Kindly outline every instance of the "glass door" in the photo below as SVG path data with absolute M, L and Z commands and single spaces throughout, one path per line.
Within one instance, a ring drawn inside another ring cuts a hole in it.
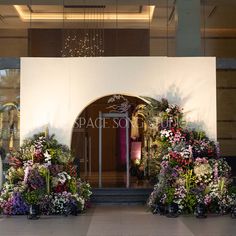
M 99 112 L 99 188 L 106 187 L 124 187 L 129 188 L 130 184 L 129 175 L 129 124 L 128 113 L 105 113 Z

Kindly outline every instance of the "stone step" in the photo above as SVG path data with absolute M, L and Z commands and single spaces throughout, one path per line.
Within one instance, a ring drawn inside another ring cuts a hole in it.
M 99 189 L 93 189 L 93 194 L 91 198 L 92 203 L 99 204 L 115 204 L 113 205 L 122 204 L 145 204 L 152 190 L 150 187 L 150 189 L 144 188 L 146 189 L 137 189 L 117 188 L 101 188 Z

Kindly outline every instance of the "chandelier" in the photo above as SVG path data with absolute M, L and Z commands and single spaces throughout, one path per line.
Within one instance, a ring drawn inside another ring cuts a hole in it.
M 90 6 L 84 5 L 82 6 L 76 6 L 77 9 L 81 11 L 82 10 L 84 14 L 84 19 L 82 24 L 81 24 L 79 29 L 69 28 L 65 29 L 65 20 L 63 16 L 63 30 L 62 53 L 62 57 L 89 57 L 104 56 L 104 12 L 105 6 L 101 5 L 102 6 Z M 73 6 L 64 6 L 64 9 L 71 8 Z

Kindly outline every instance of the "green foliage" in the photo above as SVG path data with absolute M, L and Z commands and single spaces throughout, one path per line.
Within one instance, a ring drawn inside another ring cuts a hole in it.
M 165 202 L 167 205 L 173 203 L 175 195 L 175 188 L 171 187 L 167 187 L 165 190 L 166 195 L 166 199 Z
M 77 183 L 76 179 L 75 178 L 71 178 L 68 182 L 68 186 L 69 190 L 72 194 L 76 194 L 78 190 Z
M 148 178 L 150 183 L 155 184 L 158 180 L 158 174 L 161 168 L 160 165 L 160 160 L 158 156 L 154 156 L 156 157 L 153 157 L 149 159 L 144 159 L 145 163 L 143 162 L 144 167 L 145 165 L 145 170 L 147 174 L 146 174 Z
M 6 176 L 7 180 L 11 183 L 15 183 L 19 181 L 23 180 L 24 176 L 24 172 L 23 168 L 16 168 L 16 169 L 12 167 L 10 167 L 7 172 Z
M 42 197 L 44 196 L 45 192 L 45 191 L 41 189 L 39 189 L 35 190 L 26 192 L 23 193 L 23 197 L 25 201 L 28 205 L 33 205 L 38 204 Z
M 196 178 L 193 174 L 193 170 L 191 169 L 192 170 L 187 170 L 186 174 L 184 174 L 185 180 L 185 188 L 187 192 L 187 194 L 189 194 L 191 189 L 195 186 L 195 180 Z
M 45 167 L 41 166 L 39 169 L 39 174 L 44 177 L 46 178 L 49 172 L 49 170 Z
M 201 130 L 192 130 L 191 132 L 187 132 L 188 138 L 189 139 L 193 140 L 197 140 L 208 139 L 205 132 Z
M 229 194 L 232 195 L 236 195 L 236 186 L 230 186 L 228 192 L 229 190 Z
M 85 182 L 80 182 L 79 185 L 79 192 L 80 196 L 81 196 L 86 200 L 88 200 L 90 198 L 91 194 L 92 194 L 91 189 L 89 184 Z
M 148 97 L 143 97 L 148 103 L 148 107 L 146 107 L 150 110 L 157 111 L 165 111 L 168 107 L 169 105 L 168 100 L 163 98 L 163 99 L 160 100 L 162 101 L 159 101 L 155 99 Z
M 149 104 L 145 105 L 142 104 L 137 107 L 137 109 L 136 114 L 142 116 L 147 124 L 151 125 L 151 124 L 155 123 L 155 118 L 159 116 L 159 113 L 165 111 L 168 107 L 169 105 L 167 100 L 165 99 L 160 100 L 162 101 L 158 101 L 156 100 L 151 98 L 143 97 L 146 101 Z
M 197 200 L 196 195 L 192 194 L 187 194 L 185 198 L 183 200 L 183 207 L 184 205 L 183 211 L 184 213 L 193 214 L 195 209 L 196 203 L 197 205 Z
M 170 143 L 166 141 L 162 140 L 158 140 L 156 141 L 157 143 L 159 153 L 162 153 L 160 154 L 164 155 L 168 153 L 168 148 L 170 147 Z

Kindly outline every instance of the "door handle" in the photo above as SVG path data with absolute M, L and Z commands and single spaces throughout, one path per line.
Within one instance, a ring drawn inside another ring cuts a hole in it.
M 89 176 L 91 176 L 92 163 L 91 156 L 91 137 L 90 135 L 88 141 L 90 142 L 88 143 L 89 147 L 88 149 L 89 153 L 88 152 L 89 156 Z
M 85 147 L 84 156 L 85 156 L 84 161 L 84 166 L 85 176 L 87 176 L 87 163 L 88 159 L 87 154 L 88 154 L 87 147 L 87 138 L 85 135 L 85 141 L 84 146 L 85 144 L 84 149 Z

